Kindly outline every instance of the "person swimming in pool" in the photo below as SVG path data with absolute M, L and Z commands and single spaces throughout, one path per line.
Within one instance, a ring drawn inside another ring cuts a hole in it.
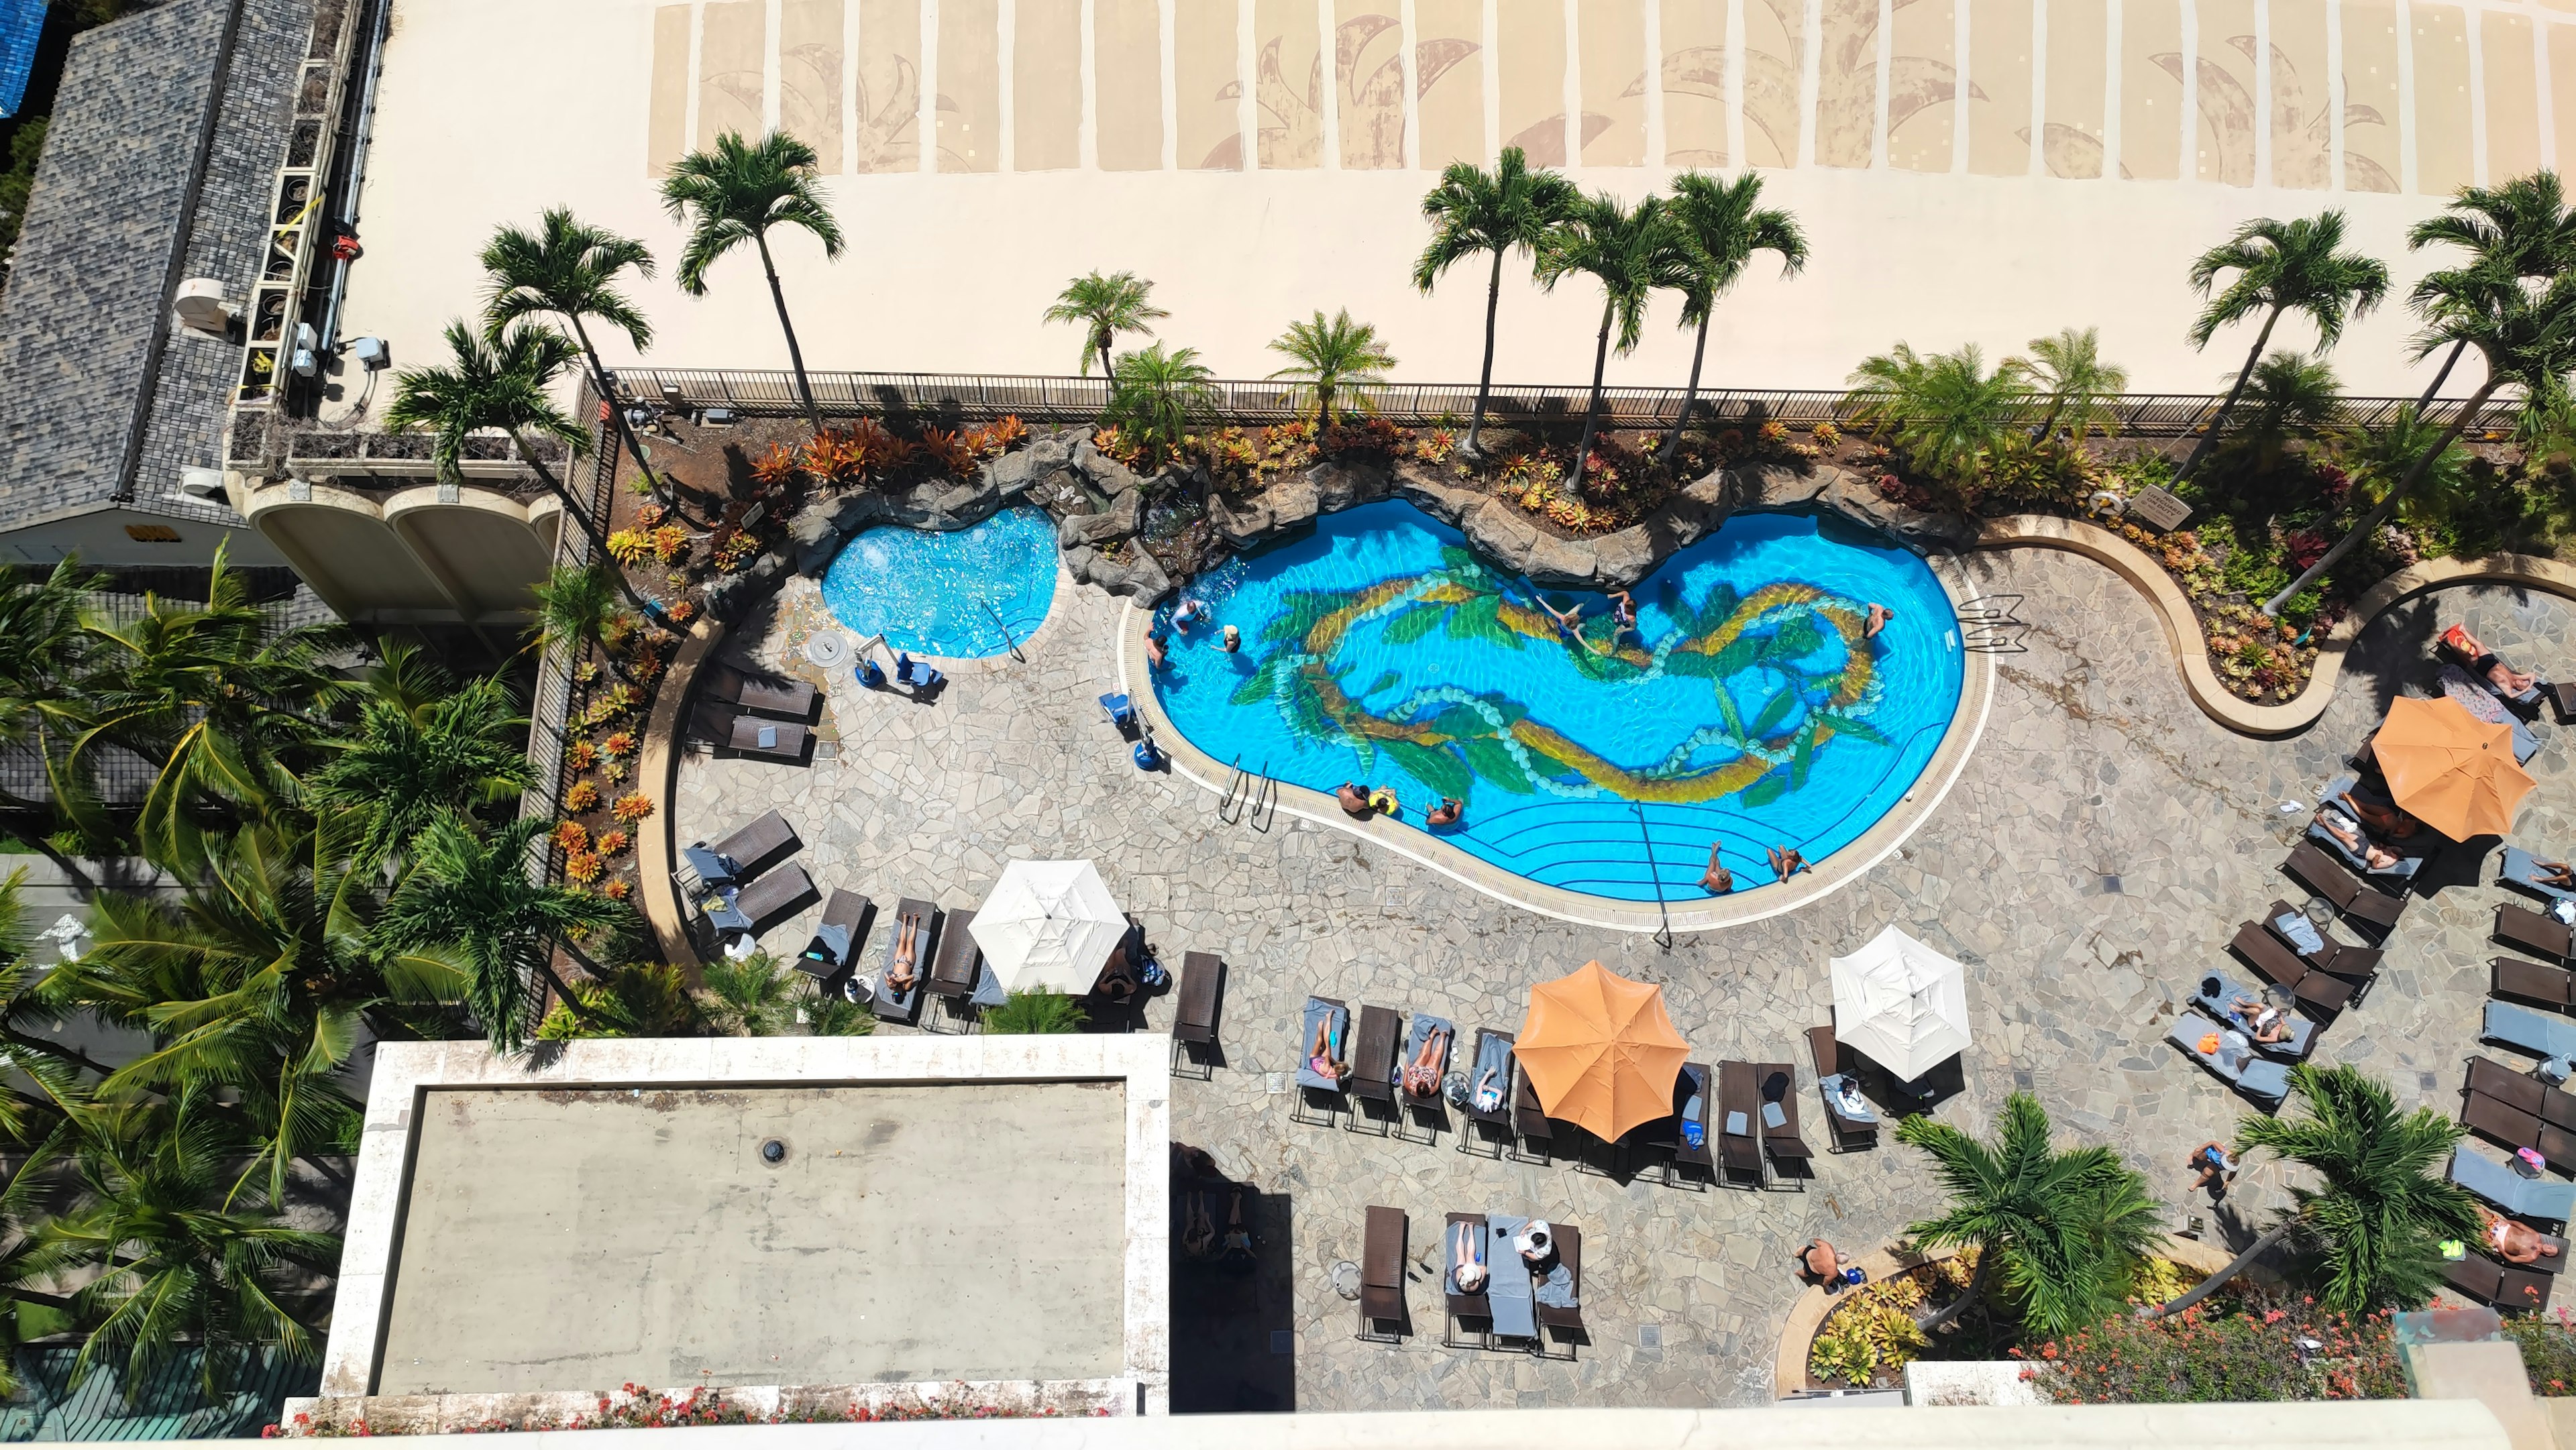
M 1438 805 L 1425 815 L 1426 826 L 1441 827 L 1454 825 L 1461 819 L 1463 812 L 1463 803 L 1453 797 L 1443 797 Z
M 1769 860 L 1778 880 L 1784 883 L 1799 872 L 1811 870 L 1811 866 L 1795 847 L 1768 847 Z
M 1868 606 L 1864 632 L 1864 638 L 1875 638 L 1882 632 L 1888 622 L 1895 617 L 1894 611 L 1876 603 L 1872 603 Z
M 1584 604 L 1578 599 L 1562 612 L 1550 604 L 1544 595 L 1532 589 L 1532 597 L 1537 605 L 1553 622 L 1558 636 L 1567 643 L 1579 646 L 1595 654 L 1605 654 L 1611 651 L 1607 648 L 1595 645 L 1583 635 L 1581 628 Z
M 1209 612 L 1208 607 L 1197 598 L 1184 598 L 1172 614 L 1172 623 L 1175 629 L 1186 632 L 1195 621 L 1206 616 Z
M 1149 632 L 1146 639 L 1146 645 L 1150 667 L 1157 669 L 1164 667 L 1167 662 L 1167 649 L 1164 639 L 1159 633 Z
M 1240 629 L 1231 623 L 1222 627 L 1220 647 L 1224 652 L 1231 654 L 1239 651 L 1241 643 Z
M 1336 788 L 1335 798 L 1345 813 L 1356 819 L 1367 820 L 1373 812 L 1369 788 L 1356 783 L 1346 781 Z

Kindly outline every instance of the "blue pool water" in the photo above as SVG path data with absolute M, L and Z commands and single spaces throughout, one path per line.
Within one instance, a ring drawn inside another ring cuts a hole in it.
M 881 633 L 896 649 L 955 659 L 998 655 L 1030 637 L 1049 614 L 1058 576 L 1055 525 L 1041 509 L 1007 509 L 967 529 L 939 533 L 886 525 L 858 533 L 834 559 L 822 581 L 822 597 L 835 619 L 861 639 Z
M 1327 515 L 1313 531 L 1203 574 L 1188 590 L 1214 613 L 1173 638 L 1157 694 L 1180 733 L 1216 759 L 1326 793 L 1346 780 L 1393 789 L 1411 826 L 1444 794 L 1466 802 L 1463 823 L 1433 833 L 1494 864 L 1549 886 L 1624 900 L 1694 899 L 1713 843 L 1746 891 L 1770 883 L 1766 847 L 1791 844 L 1816 863 L 1859 836 L 1911 788 L 1947 731 L 1961 691 L 1963 659 L 1949 598 L 1919 557 L 1855 526 L 1811 515 L 1742 514 L 1667 562 L 1634 590 L 1640 629 L 1612 642 L 1604 594 L 1545 590 L 1549 605 L 1584 604 L 1585 644 L 1564 640 L 1536 607 L 1530 582 L 1487 569 L 1455 530 L 1398 501 Z M 1863 634 L 1870 603 L 1896 611 L 1877 638 Z M 1225 623 L 1241 629 L 1242 650 L 1227 655 L 1217 642 Z

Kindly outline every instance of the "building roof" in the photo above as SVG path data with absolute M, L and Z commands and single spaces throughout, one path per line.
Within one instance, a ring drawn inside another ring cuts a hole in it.
M 291 98 L 315 0 L 168 0 L 158 6 L 81 35 L 73 43 L 0 311 L 0 370 L 13 381 L 12 405 L 0 417 L 0 531 L 122 502 L 150 512 L 238 527 L 230 508 L 175 496 L 180 469 L 216 465 L 238 345 L 171 326 L 170 301 L 176 282 L 190 276 L 219 277 L 239 296 L 264 244 L 267 198 L 286 146 Z

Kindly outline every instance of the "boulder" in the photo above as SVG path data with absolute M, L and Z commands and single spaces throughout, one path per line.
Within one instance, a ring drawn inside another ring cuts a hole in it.
M 739 622 L 755 603 L 772 593 L 789 569 L 789 558 L 782 552 L 774 550 L 762 554 L 740 573 L 712 581 L 705 588 L 705 607 L 710 615 L 729 624 Z
M 1471 547 L 1509 573 L 1528 573 L 1532 550 L 1539 537 L 1538 529 L 1500 500 L 1488 498 L 1458 525 Z
M 1212 529 L 1237 547 L 1246 546 L 1267 536 L 1274 529 L 1275 515 L 1264 497 L 1258 497 L 1239 506 L 1230 503 L 1223 495 L 1212 493 L 1207 498 L 1207 513 Z
M 1736 471 L 1737 495 L 1751 506 L 1787 509 L 1815 506 L 1836 481 L 1848 476 L 1847 471 L 1832 465 L 1817 466 L 1803 473 L 1779 464 L 1761 464 Z
M 1311 470 L 1308 474 L 1293 478 L 1282 478 L 1271 486 L 1266 499 L 1272 518 L 1270 533 L 1284 532 L 1311 522 L 1322 511 L 1319 495 Z
M 1071 460 L 1072 468 L 1094 487 L 1113 497 L 1136 489 L 1142 481 L 1131 469 L 1098 451 L 1086 434 L 1072 449 Z
M 1311 467 L 1304 473 L 1304 482 L 1313 490 L 1316 513 L 1336 512 L 1366 502 L 1379 501 L 1389 496 L 1388 477 L 1384 469 L 1373 464 L 1348 465 L 1337 461 L 1325 461 Z
M 1534 582 L 1544 585 L 1566 587 L 1590 587 L 1597 578 L 1598 568 L 1592 544 L 1585 540 L 1567 540 L 1534 530 L 1524 571 Z
M 849 538 L 866 527 L 895 517 L 897 512 L 885 496 L 863 488 L 810 504 L 789 523 L 787 549 L 797 571 L 808 576 L 820 576 Z
M 1140 526 L 1144 495 L 1142 490 L 1132 490 L 1120 496 L 1105 512 L 1067 517 L 1059 526 L 1059 544 L 1070 546 L 1078 543 L 1097 544 L 1134 535 Z
M 1096 585 L 1111 594 L 1132 597 L 1140 606 L 1149 607 L 1159 602 L 1173 587 L 1168 575 L 1148 551 L 1132 543 L 1112 559 L 1086 544 L 1065 550 L 1066 564 L 1078 579 Z
M 1604 588 L 1631 588 L 1652 571 L 1662 556 L 1648 528 L 1641 524 L 1613 532 L 1592 541 L 1597 583 Z

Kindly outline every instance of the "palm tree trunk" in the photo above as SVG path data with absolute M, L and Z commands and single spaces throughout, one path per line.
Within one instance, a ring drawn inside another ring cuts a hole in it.
M 1112 358 L 1112 335 L 1104 330 L 1098 334 L 1097 347 L 1104 381 L 1113 381 L 1114 364 Z
M 2142 1305 L 2135 1312 L 2139 1318 L 2161 1318 L 2180 1313 L 2196 1305 L 2222 1285 L 2242 1272 L 2259 1257 L 2292 1231 L 2296 1221 L 2286 1219 L 2259 1237 L 2237 1258 L 2180 1297 L 2161 1305 Z
M 1919 1327 L 1927 1334 L 1945 1327 L 1981 1298 L 1996 1256 L 1995 1250 L 1990 1246 L 1980 1248 L 1977 1265 L 1968 1284 L 1950 1305 Z
M 1676 465 L 1683 433 L 1687 426 L 1696 400 L 1696 393 L 1701 377 L 1706 342 L 1712 317 L 1704 316 L 1699 324 L 1695 343 L 1693 361 L 1680 414 L 1667 441 L 1662 465 L 1669 471 Z
M 1479 456 L 1481 427 L 1488 404 L 1495 347 L 1500 285 L 1504 259 L 1504 249 L 1496 248 L 1489 283 L 1487 318 L 1479 386 L 1469 432 L 1462 451 L 1471 458 Z
M 1597 342 L 1595 367 L 1588 399 L 1583 432 L 1577 453 L 1576 484 L 1578 493 L 1582 490 L 1596 429 L 1611 328 L 1615 310 L 1615 302 L 1608 302 L 1605 307 Z
M 610 385 L 603 359 L 589 338 L 580 313 L 566 313 L 572 325 L 576 340 L 591 370 L 593 387 L 611 417 L 621 444 L 658 498 L 668 502 L 676 511 L 680 506 L 675 490 L 667 487 L 653 470 L 623 408 L 618 406 Z
M 2052 396 L 2051 407 L 2029 437 L 2035 443 L 2045 440 L 2054 427 L 2063 410 L 2064 400 L 2062 395 Z
M 783 291 L 764 235 L 758 235 L 756 240 L 770 291 L 783 331 L 802 400 L 813 432 L 818 438 L 825 432 L 824 427 L 783 295 Z
M 571 989 L 555 970 L 552 959 L 554 945 L 550 942 L 538 953 L 537 964 L 538 970 L 558 998 L 576 1018 L 593 1024 L 599 1020 L 590 1009 Z M 570 942 L 569 937 L 560 937 L 558 942 L 579 961 L 596 981 L 602 977 L 595 965 Z
M 683 632 L 665 618 L 658 607 L 648 603 L 633 589 L 622 568 L 608 552 L 606 540 L 595 523 L 564 486 L 531 450 L 526 439 L 515 430 L 508 431 L 532 470 L 575 519 L 597 552 L 598 562 L 607 568 L 613 581 L 639 614 L 673 633 Z
M 2419 399 L 2418 408 L 2419 413 L 2430 405 L 2468 347 L 2468 342 L 2464 339 L 2455 343 L 2438 374 Z
M 2173 481 L 2178 484 L 2189 479 L 2223 430 L 2225 422 L 2239 400 L 2281 314 L 2281 309 L 2276 307 L 2269 314 L 2238 376 L 2221 406 Z
M 2434 461 L 2469 427 L 2503 381 L 2493 375 L 2466 401 L 2457 417 L 2436 442 L 2429 446 L 2377 506 L 2291 584 L 2261 606 L 2263 614 L 2274 617 L 2289 600 L 2311 585 L 2365 537 L 2376 532 L 2407 493 L 2423 478 Z

